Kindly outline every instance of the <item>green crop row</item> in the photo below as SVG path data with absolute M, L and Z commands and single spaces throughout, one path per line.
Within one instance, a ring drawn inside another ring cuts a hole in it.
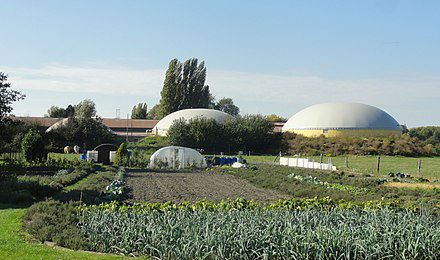
M 288 178 L 292 178 L 299 181 L 312 183 L 318 185 L 324 186 L 327 188 L 333 189 L 337 189 L 343 191 L 347 191 L 356 194 L 360 194 L 368 192 L 368 189 L 354 186 L 341 184 L 337 183 L 331 183 L 319 180 L 317 177 L 309 176 L 304 176 L 293 173 L 292 173 L 287 176 Z
M 206 200 L 201 200 L 193 202 L 185 202 L 177 204 L 172 202 L 158 203 L 137 203 L 129 205 L 115 201 L 108 203 L 102 203 L 98 205 L 83 205 L 79 207 L 80 211 L 104 211 L 127 212 L 147 213 L 155 211 L 164 213 L 168 212 L 183 211 L 193 212 L 202 211 L 211 211 L 224 212 L 242 210 L 272 209 L 293 210 L 330 209 L 340 208 L 343 209 L 364 210 L 364 211 L 388 208 L 388 209 L 401 210 L 417 211 L 416 207 L 404 205 L 395 200 L 381 200 L 361 202 L 353 202 L 341 200 L 334 200 L 328 197 L 320 198 L 314 198 L 294 198 L 286 200 L 279 200 L 270 204 L 261 204 L 254 201 L 241 198 L 225 200 L 218 202 L 214 202 Z
M 74 167 L 74 169 L 66 170 L 61 170 L 54 174 L 48 175 L 4 175 L 2 180 L 0 180 L 0 201 L 11 202 L 22 202 L 26 203 L 52 196 L 56 193 L 61 191 L 65 187 L 77 182 L 90 174 L 101 168 L 99 165 L 94 165 L 86 163 Z
M 166 214 L 155 210 L 151 211 L 109 210 L 86 210 L 80 211 L 78 227 L 81 233 L 87 239 L 90 250 L 128 255 L 136 255 L 150 257 L 156 259 L 209 259 L 213 260 L 246 259 L 268 259 L 361 260 L 377 260 L 381 259 L 406 260 L 424 259 L 429 260 L 440 259 L 440 219 L 428 213 L 417 213 L 402 210 L 398 211 L 387 208 L 371 211 L 365 211 L 336 208 L 325 210 L 316 208 L 303 210 L 287 210 L 283 206 L 278 209 L 264 210 L 257 209 L 218 211 L 201 210 L 193 211 L 184 210 L 170 211 Z M 121 208 L 117 205 L 108 205 L 114 207 Z

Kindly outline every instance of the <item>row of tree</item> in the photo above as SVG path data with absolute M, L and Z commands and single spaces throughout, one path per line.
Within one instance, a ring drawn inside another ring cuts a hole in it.
M 147 113 L 147 105 L 144 103 L 140 103 L 132 108 L 132 119 L 160 119 L 173 112 L 184 109 L 195 108 L 207 108 L 219 110 L 234 116 L 238 115 L 240 111 L 231 98 L 223 98 L 217 101 L 215 99 L 211 93 L 209 86 L 205 84 L 206 78 L 206 68 L 204 62 L 198 63 L 196 57 L 185 61 L 183 64 L 177 59 L 170 60 L 166 74 L 159 104 L 153 106 L 151 110 Z
M 82 101 L 76 105 L 70 105 L 65 108 L 53 107 L 49 108 L 49 116 L 56 117 L 70 117 L 69 121 L 64 125 L 48 133 L 45 132 L 46 129 L 36 123 L 29 123 L 13 119 L 9 116 L 12 111 L 12 103 L 24 99 L 25 96 L 18 91 L 11 88 L 11 84 L 7 80 L 7 75 L 0 71 L 0 152 L 17 152 L 22 151 L 28 160 L 33 160 L 44 156 L 46 151 L 58 151 L 62 152 L 63 147 L 67 145 L 78 145 L 85 149 L 92 149 L 97 145 L 106 142 L 117 142 L 117 138 L 108 127 L 102 124 L 102 119 L 96 115 L 96 106 L 94 102 L 88 99 Z
M 228 120 L 223 124 L 218 124 L 215 120 L 202 118 L 187 121 L 181 120 L 174 122 L 167 134 L 169 143 L 172 145 L 201 149 L 208 153 L 218 153 L 223 152 L 231 154 L 240 151 L 246 153 L 250 152 L 259 154 L 270 153 L 278 153 L 281 139 L 281 134 L 272 132 L 274 125 L 267 118 L 260 115 L 247 115 L 245 116 L 238 116 Z
M 85 99 L 78 104 L 76 105 L 69 105 L 65 108 L 61 108 L 57 106 L 53 106 L 49 108 L 47 113 L 46 115 L 47 117 L 56 118 L 66 118 L 71 117 L 84 118 L 88 118 L 95 117 L 97 112 L 96 109 L 96 105 L 93 101 L 89 99 Z
M 173 112 L 184 109 L 193 108 L 207 108 L 219 110 L 235 116 L 239 114 L 240 111 L 231 98 L 223 98 L 217 101 L 210 92 L 209 86 L 205 85 L 206 75 L 206 68 L 204 62 L 198 63 L 198 59 L 194 58 L 185 61 L 183 64 L 176 59 L 171 60 L 167 69 L 163 87 L 161 93 L 161 99 L 159 103 L 151 108 L 149 112 L 146 103 L 140 103 L 132 108 L 131 119 L 160 119 Z M 80 117 L 91 117 L 96 115 L 96 111 L 83 111 L 82 106 L 86 107 L 92 103 L 90 100 L 85 100 L 77 105 L 68 105 L 65 109 L 54 105 L 48 109 L 46 116 L 54 118 Z M 84 116 L 81 113 L 90 113 Z

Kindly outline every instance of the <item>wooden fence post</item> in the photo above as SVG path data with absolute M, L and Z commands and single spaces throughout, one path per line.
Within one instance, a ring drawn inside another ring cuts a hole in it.
M 420 158 L 417 162 L 417 168 L 418 176 L 421 177 L 421 162 Z
M 380 165 L 381 159 L 379 155 L 377 158 L 377 174 L 380 175 Z
M 320 154 L 320 162 L 322 165 L 323 161 L 323 154 Z
M 345 165 L 347 169 L 349 168 L 349 164 L 348 157 L 347 155 L 345 158 Z

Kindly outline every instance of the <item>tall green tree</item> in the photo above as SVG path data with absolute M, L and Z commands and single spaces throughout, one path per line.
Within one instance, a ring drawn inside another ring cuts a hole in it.
M 11 86 L 9 82 L 7 82 L 7 75 L 1 72 L 0 73 L 0 124 L 2 123 L 5 117 L 11 113 L 13 109 L 11 105 L 14 102 L 24 99 L 25 95 L 22 94 L 18 91 L 11 89 Z
M 138 105 L 133 107 L 131 115 L 132 120 L 133 119 L 147 119 L 148 115 L 147 110 L 147 104 L 145 103 L 139 103 Z
M 102 119 L 100 117 L 90 118 L 80 118 L 72 117 L 65 126 L 62 126 L 46 134 L 48 140 L 51 147 L 56 150 L 62 148 L 67 145 L 78 145 L 85 149 L 92 149 L 98 145 L 104 143 L 113 143 L 117 141 L 115 135 L 107 126 L 102 123 Z
M 159 120 L 163 118 L 161 111 L 161 107 L 160 104 L 156 104 L 150 109 L 147 115 L 149 120 L 150 119 Z
M 223 98 L 216 102 L 214 108 L 214 109 L 219 110 L 234 116 L 238 115 L 240 111 L 238 107 L 236 106 L 231 98 Z
M 279 116 L 275 114 L 271 114 L 265 117 L 267 118 L 267 119 L 272 122 L 278 122 L 287 121 L 287 119 Z
M 18 91 L 11 89 L 11 84 L 7 80 L 7 75 L 1 72 L 0 73 L 0 150 L 6 149 L 7 147 L 10 148 L 11 144 L 14 143 L 15 136 L 20 133 L 15 126 L 20 125 L 7 116 L 13 111 L 12 103 L 21 100 L 26 96 L 22 94 Z
M 66 114 L 66 110 L 57 106 L 52 106 L 48 109 L 46 117 L 57 118 L 63 118 L 67 117 Z
M 80 118 L 91 118 L 96 116 L 96 107 L 95 103 L 91 100 L 90 99 L 86 99 L 82 101 L 79 104 L 74 107 L 75 115 L 75 117 Z
M 68 105 L 65 110 L 66 116 L 67 117 L 74 117 L 75 115 L 75 107 L 71 105 Z
M 71 117 L 75 116 L 75 110 L 74 106 L 70 105 L 69 104 L 66 108 L 62 108 L 57 106 L 51 106 L 48 110 L 46 115 L 45 115 L 46 117 L 57 118 L 64 118 Z
M 205 85 L 206 75 L 206 70 L 204 62 L 198 63 L 198 59 L 194 58 L 185 61 L 183 65 L 176 59 L 171 60 L 167 70 L 161 95 L 160 107 L 161 115 L 164 116 L 179 110 L 191 108 L 208 108 L 211 100 L 210 96 L 209 86 Z

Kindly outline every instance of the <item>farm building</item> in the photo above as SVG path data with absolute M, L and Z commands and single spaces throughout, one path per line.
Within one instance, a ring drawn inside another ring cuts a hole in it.
M 156 151 L 150 158 L 150 163 L 149 167 L 153 169 L 161 168 L 176 169 L 182 169 L 191 167 L 200 168 L 206 168 L 207 164 L 205 158 L 197 151 L 193 149 L 184 147 L 176 146 L 167 146 L 169 147 L 164 147 Z
M 292 116 L 285 124 L 282 129 L 282 132 L 292 132 L 309 137 L 316 137 L 322 135 L 330 137 L 343 136 L 385 136 L 401 134 L 402 130 L 400 125 L 392 116 L 380 109 L 369 105 L 357 103 L 324 103 L 311 106 L 304 109 Z
M 135 140 L 147 136 L 147 131 L 151 131 L 156 124 L 157 124 L 158 120 L 132 119 L 106 118 L 103 118 L 102 123 L 108 127 L 117 135 L 127 138 L 131 140 Z M 57 128 L 67 124 L 69 119 L 65 118 L 34 117 L 11 117 L 15 120 L 19 120 L 30 123 L 37 123 L 42 126 L 46 128 L 48 133 L 55 128 Z
M 234 118 L 230 115 L 221 111 L 212 109 L 204 109 L 198 108 L 196 109 L 186 109 L 177 111 L 170 114 L 166 116 L 161 120 L 156 125 L 153 130 L 153 134 L 164 136 L 175 120 L 183 119 L 187 121 L 198 118 L 214 119 L 219 123 L 224 123 L 228 118 Z

